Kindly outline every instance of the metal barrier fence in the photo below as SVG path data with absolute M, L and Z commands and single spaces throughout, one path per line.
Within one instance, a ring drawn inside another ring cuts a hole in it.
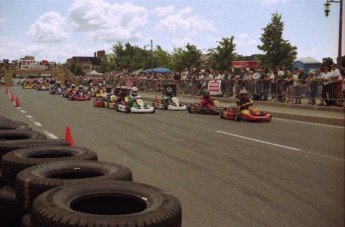
M 326 105 L 342 105 L 344 101 L 344 81 L 330 81 L 310 80 L 306 82 L 302 82 L 294 83 L 291 79 L 290 81 L 285 79 L 272 81 L 273 80 L 251 80 L 229 79 L 227 80 L 220 80 L 220 89 L 222 97 L 233 97 L 237 96 L 242 88 L 246 89 L 251 97 L 256 100 L 293 103 L 298 104 L 302 102 L 302 100 L 310 104 L 316 104 L 317 101 Z M 163 92 L 163 88 L 165 84 L 176 84 L 177 94 L 190 95 L 202 95 L 203 91 L 208 88 L 208 84 L 210 80 L 206 79 L 186 80 L 146 79 L 137 79 L 129 83 L 125 80 L 109 79 L 110 80 L 98 79 L 94 79 L 93 83 L 109 84 L 114 86 L 131 84 L 131 86 L 136 86 L 140 91 L 153 92 Z M 84 86 L 88 84 L 86 81 L 83 81 Z

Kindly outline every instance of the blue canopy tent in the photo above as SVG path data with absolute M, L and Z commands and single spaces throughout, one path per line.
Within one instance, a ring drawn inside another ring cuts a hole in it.
M 146 69 L 142 72 L 147 73 L 153 73 L 151 72 L 156 73 L 167 73 L 171 72 L 171 70 L 167 68 L 154 68 L 152 69 Z

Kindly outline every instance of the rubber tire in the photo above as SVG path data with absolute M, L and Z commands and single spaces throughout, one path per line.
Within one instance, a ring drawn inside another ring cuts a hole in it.
M 240 120 L 241 122 L 241 115 L 237 113 L 236 112 L 234 120 L 239 122 Z
M 47 139 L 46 136 L 38 132 L 30 130 L 3 130 L 1 131 L 0 132 L 0 161 L 4 154 L 12 150 L 17 149 L 22 147 L 19 145 L 25 141 L 25 143 L 30 142 L 34 139 Z
M 24 123 L 12 121 L 0 121 L 0 130 L 32 130 L 32 128 L 28 127 L 28 125 Z
M 76 222 L 80 226 L 96 226 L 100 227 L 111 226 L 122 226 L 169 227 L 180 227 L 182 224 L 182 211 L 180 203 L 176 198 L 152 186 L 137 183 L 120 181 L 106 181 L 101 183 L 91 183 L 78 185 L 74 185 L 69 187 L 58 187 L 50 190 L 42 194 L 36 198 L 33 204 L 31 214 L 31 220 L 32 226 L 38 227 L 49 226 L 62 226 L 69 227 L 76 226 Z
M 13 187 L 11 186 L 6 186 L 0 189 L 0 226 L 10 226 L 19 227 L 21 223 L 21 220 L 25 213 L 26 213 L 24 209 L 20 208 L 16 201 L 15 191 Z
M 2 179 L 9 184 L 14 185 L 17 174 L 21 171 L 32 166 L 59 161 L 76 160 L 80 161 L 83 160 L 98 160 L 97 155 L 94 151 L 84 148 L 79 147 L 57 146 L 41 146 L 43 147 L 26 148 L 12 151 L 6 154 L 2 157 L 1 164 Z M 37 157 L 37 156 L 47 156 L 42 158 Z M 36 156 L 35 158 L 32 156 Z
M 225 111 L 221 111 L 220 113 L 220 117 L 221 119 L 225 119 L 223 115 L 223 112 Z
M 188 113 L 192 113 L 191 107 L 192 109 L 191 104 L 189 107 L 188 105 L 187 111 L 188 109 Z
M 2 174 L 0 171 L 0 188 L 1 188 L 7 185 L 2 179 Z
M 65 186 L 90 182 L 96 182 L 108 180 L 133 181 L 131 170 L 127 167 L 112 163 L 105 162 L 85 161 L 63 161 L 57 162 L 47 163 L 31 167 L 24 170 L 17 174 L 15 185 L 15 189 L 18 203 L 21 207 L 29 211 L 35 198 L 47 190 L 60 186 Z
M 21 227 L 31 227 L 31 215 L 32 214 L 29 213 L 25 214 L 22 218 L 21 223 Z

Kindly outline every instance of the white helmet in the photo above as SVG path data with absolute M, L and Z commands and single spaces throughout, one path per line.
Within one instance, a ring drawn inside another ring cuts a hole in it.
M 136 97 L 138 94 L 138 89 L 136 87 L 132 87 L 131 92 L 131 96 Z
M 93 86 L 93 83 L 90 83 L 89 86 Z
M 245 89 L 243 89 L 238 93 L 243 94 L 248 94 L 247 90 Z

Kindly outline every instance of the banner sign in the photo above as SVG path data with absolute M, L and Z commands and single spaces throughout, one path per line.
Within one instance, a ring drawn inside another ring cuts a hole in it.
M 208 89 L 210 93 L 210 95 L 222 95 L 221 86 L 221 82 L 223 81 L 219 80 L 212 80 L 208 82 Z
M 260 66 L 260 62 L 258 61 L 233 61 L 232 63 L 232 67 L 235 68 L 250 68 L 248 69 L 255 68 L 259 68 Z

